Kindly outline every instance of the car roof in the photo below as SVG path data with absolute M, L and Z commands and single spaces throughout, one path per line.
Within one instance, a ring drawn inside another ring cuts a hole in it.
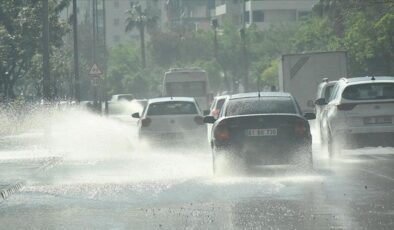
M 334 85 L 339 81 L 330 81 L 326 83 L 325 86 L 325 87 Z
M 133 94 L 115 94 L 117 95 L 112 95 L 115 96 L 133 96 Z
M 215 96 L 214 100 L 215 99 L 218 100 L 225 99 L 231 96 L 227 95 L 218 95 L 220 96 Z
M 259 93 L 260 95 L 260 97 L 292 97 L 290 93 L 284 92 L 253 92 L 249 93 L 245 93 L 235 94 L 230 96 L 230 100 L 232 99 L 249 98 L 259 97 Z
M 394 77 L 390 76 L 366 76 L 364 77 L 344 78 L 340 79 L 342 81 L 346 83 L 347 84 L 358 84 L 376 82 L 394 82 Z M 374 81 L 373 79 L 374 77 Z
M 148 100 L 148 104 L 155 103 L 163 102 L 176 101 L 193 102 L 195 102 L 195 99 L 191 97 L 162 97 L 160 98 L 153 98 Z

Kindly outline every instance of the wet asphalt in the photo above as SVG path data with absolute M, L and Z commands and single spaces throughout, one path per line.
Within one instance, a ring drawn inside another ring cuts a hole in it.
M 7 188 L 17 181 L 23 182 L 23 186 L 17 189 L 3 199 L 0 196 L 0 229 L 394 229 L 394 148 L 370 148 L 346 151 L 338 159 L 328 160 L 326 151 L 317 143 L 314 144 L 314 171 L 288 167 L 262 167 L 247 175 L 241 172 L 232 172 L 225 175 L 212 175 L 211 155 L 206 148 L 191 150 L 169 150 L 135 147 L 118 155 L 118 150 L 95 158 L 95 149 L 84 148 L 82 152 L 69 157 L 68 153 L 37 145 L 40 134 L 26 134 L 17 136 L 0 138 L 0 189 Z

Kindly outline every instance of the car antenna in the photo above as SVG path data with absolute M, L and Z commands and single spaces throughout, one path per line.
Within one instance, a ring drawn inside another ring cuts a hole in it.
M 372 75 L 371 80 L 375 80 L 375 77 L 373 76 Z

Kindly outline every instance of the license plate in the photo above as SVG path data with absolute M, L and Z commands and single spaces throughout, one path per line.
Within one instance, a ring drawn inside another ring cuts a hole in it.
M 277 129 L 247 129 L 245 132 L 246 136 L 276 136 L 277 134 Z
M 381 117 L 370 117 L 364 118 L 364 124 L 368 125 L 371 124 L 391 124 L 392 122 L 392 117 L 388 116 L 385 116 Z

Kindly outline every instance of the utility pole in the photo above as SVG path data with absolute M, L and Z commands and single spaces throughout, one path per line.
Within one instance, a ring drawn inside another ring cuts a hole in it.
M 44 0 L 43 3 L 42 13 L 43 23 L 43 40 L 42 38 L 43 46 L 43 93 L 44 99 L 48 101 L 51 100 L 50 80 L 50 76 L 49 49 L 49 17 L 48 0 Z
M 213 19 L 212 22 L 212 27 L 214 31 L 214 56 L 216 60 L 217 62 L 218 60 L 218 44 L 217 33 L 218 23 L 218 19 Z
M 241 1 L 243 5 L 242 8 L 243 12 L 242 13 L 242 27 L 240 31 L 241 40 L 242 44 L 242 50 L 243 70 L 243 80 L 244 92 L 248 92 L 248 84 L 249 86 L 248 80 L 249 76 L 248 63 L 248 57 L 246 41 L 246 23 L 245 18 L 246 6 L 245 8 L 246 1 L 244 0 L 242 1 Z
M 105 115 L 108 115 L 109 110 L 108 109 L 108 104 L 107 85 L 107 74 L 106 76 L 107 70 L 107 59 L 106 34 L 106 5 L 105 0 L 102 0 L 103 16 L 103 37 L 104 55 L 104 74 L 103 93 L 105 100 L 105 108 L 104 106 Z
M 79 54 L 78 43 L 78 39 L 77 24 L 78 26 L 77 17 L 77 4 L 76 0 L 73 0 L 73 28 L 74 52 L 74 74 L 75 100 L 79 103 L 81 99 L 80 96 L 80 85 L 79 66 Z
M 95 64 L 96 60 L 96 28 L 97 30 L 96 25 L 96 8 L 97 0 L 93 0 L 92 3 L 92 25 L 93 29 L 92 50 L 92 64 Z

